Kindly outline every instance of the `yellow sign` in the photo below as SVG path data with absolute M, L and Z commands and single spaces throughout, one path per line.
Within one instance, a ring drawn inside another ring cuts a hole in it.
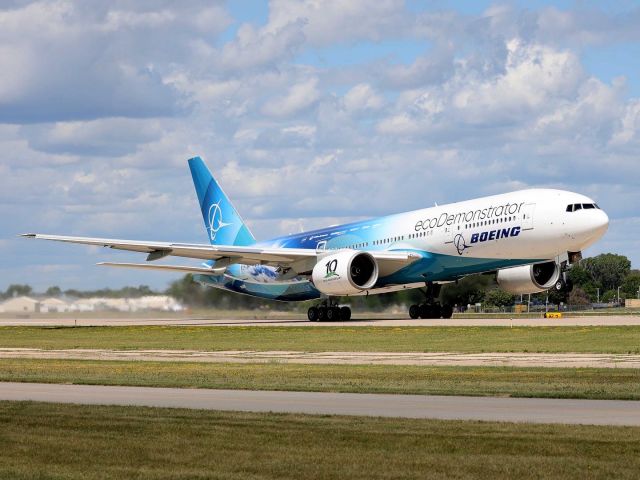
M 562 318 L 562 313 L 560 312 L 546 312 L 544 316 L 544 318 Z

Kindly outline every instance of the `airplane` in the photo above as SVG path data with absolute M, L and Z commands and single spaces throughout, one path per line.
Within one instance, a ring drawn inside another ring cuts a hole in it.
M 196 282 L 209 286 L 265 299 L 285 301 L 320 300 L 306 312 L 309 321 L 346 321 L 352 317 L 349 306 L 339 306 L 339 297 L 364 296 L 424 287 L 425 302 L 409 306 L 410 318 L 451 318 L 454 308 L 437 300 L 441 286 L 473 274 L 494 274 L 501 288 L 514 294 L 536 293 L 550 289 L 566 292 L 572 288 L 566 272 L 583 257 L 581 252 L 601 238 L 608 228 L 609 217 L 593 200 L 581 194 L 555 189 L 528 189 L 318 229 L 258 242 L 200 157 L 193 157 L 188 162 L 203 217 L 209 244 L 178 243 L 63 236 L 28 233 L 23 237 L 98 246 L 147 254 L 146 263 L 126 263 L 102 262 L 97 265 L 130 268 L 139 268 L 192 273 Z M 200 266 L 159 265 L 154 262 L 168 256 L 205 260 Z

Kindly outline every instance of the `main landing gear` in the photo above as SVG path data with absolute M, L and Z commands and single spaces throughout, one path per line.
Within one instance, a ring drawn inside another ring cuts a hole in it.
M 425 302 L 420 304 L 415 304 L 410 306 L 409 311 L 410 318 L 415 319 L 419 318 L 426 319 L 436 319 L 443 318 L 447 319 L 452 317 L 453 309 L 449 304 L 442 305 L 436 300 L 440 292 L 440 285 L 432 282 L 427 282 L 425 292 Z
M 336 302 L 331 302 L 331 299 L 321 301 L 320 305 L 310 307 L 307 312 L 308 320 L 313 322 L 318 321 L 347 321 L 351 319 L 351 309 L 347 306 L 340 307 Z

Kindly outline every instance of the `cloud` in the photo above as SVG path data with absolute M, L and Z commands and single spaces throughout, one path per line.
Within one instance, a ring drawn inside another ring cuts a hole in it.
M 320 96 L 320 92 L 318 88 L 318 81 L 315 77 L 292 86 L 285 95 L 279 96 L 269 100 L 262 106 L 262 113 L 275 117 L 289 117 L 311 106 L 317 101 Z
M 162 131 L 157 121 L 119 118 L 109 118 L 89 121 L 59 122 L 52 124 L 42 124 L 23 127 L 24 132 L 30 147 L 35 150 L 48 153 L 80 155 L 85 156 L 117 157 L 136 152 L 138 145 L 160 139 Z
M 140 118 L 178 115 L 188 107 L 188 100 L 164 78 L 171 70 L 166 60 L 189 55 L 192 38 L 184 33 L 187 27 L 198 33 L 203 31 L 202 19 L 209 19 L 209 32 L 220 32 L 228 23 L 228 18 L 220 8 L 205 9 L 201 18 L 189 5 L 178 10 L 145 10 L 133 3 L 110 4 L 106 2 L 94 2 L 91 9 L 79 2 L 43 0 L 0 10 L 0 70 L 4 73 L 0 78 L 0 123 L 29 123 L 94 119 L 114 116 Z
M 249 24 L 241 25 L 234 40 L 223 47 L 221 55 L 221 64 L 225 69 L 238 70 L 267 66 L 272 67 L 285 60 L 292 58 L 300 49 L 305 40 L 302 30 L 303 21 L 294 21 L 275 28 L 265 28 L 259 29 Z
M 376 110 L 382 107 L 384 103 L 383 97 L 377 93 L 375 91 L 369 84 L 363 83 L 356 85 L 346 93 L 343 100 L 346 109 L 349 111 Z
M 314 45 L 326 45 L 362 39 L 378 41 L 390 34 L 395 35 L 402 31 L 402 27 L 411 23 L 411 16 L 405 9 L 402 0 L 380 0 L 373 2 L 362 0 L 352 0 L 348 2 L 337 0 L 273 0 L 270 6 L 268 29 L 277 29 L 294 22 L 304 21 L 304 33 L 309 42 Z

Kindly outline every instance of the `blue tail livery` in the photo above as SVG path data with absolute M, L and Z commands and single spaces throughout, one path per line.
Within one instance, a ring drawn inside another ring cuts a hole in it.
M 214 245 L 248 246 L 255 243 L 254 237 L 203 161 L 200 157 L 195 157 L 188 160 L 189 165 L 210 243 Z

